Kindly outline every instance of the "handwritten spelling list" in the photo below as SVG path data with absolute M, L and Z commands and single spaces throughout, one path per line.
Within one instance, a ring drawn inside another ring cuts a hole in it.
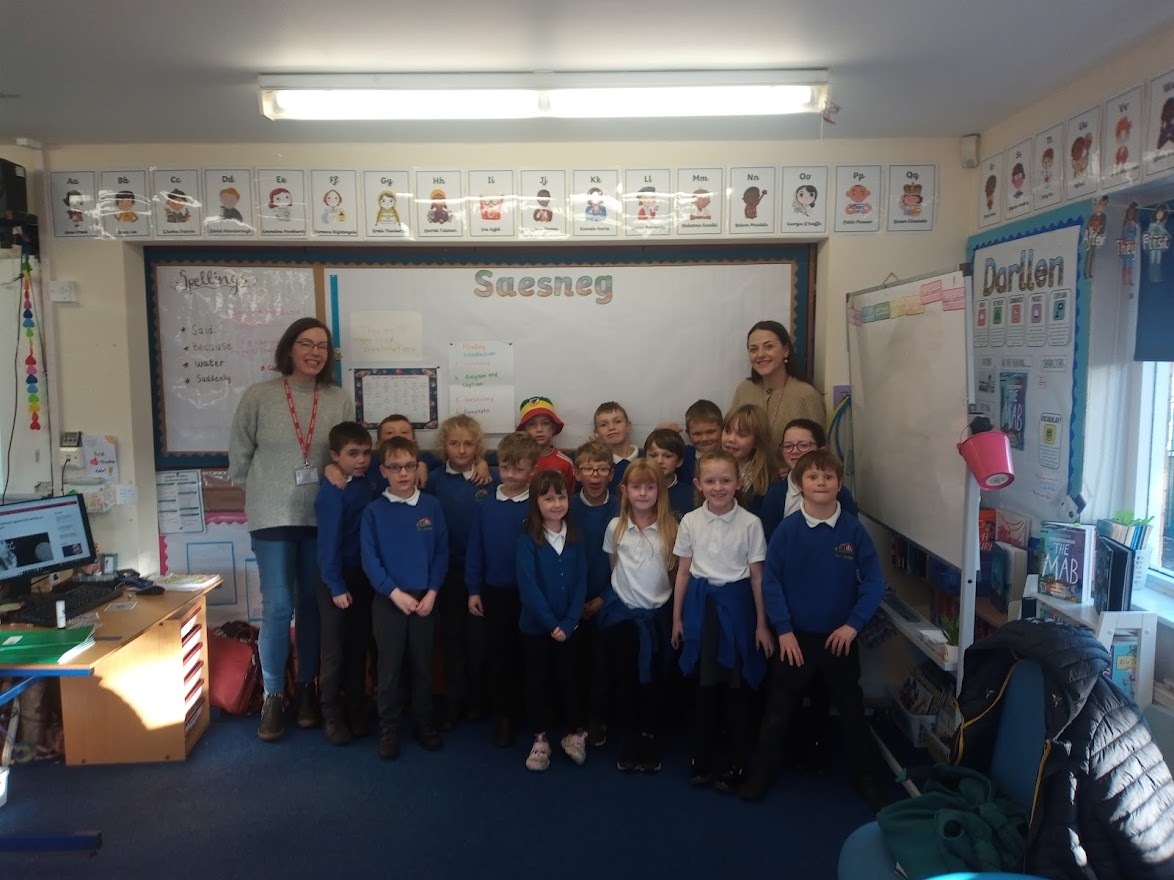
M 476 342 L 450 342 L 449 351 L 449 370 L 450 374 L 449 401 L 451 411 L 464 413 L 478 420 L 486 433 L 509 433 L 515 429 L 514 394 L 514 359 L 512 342 Z

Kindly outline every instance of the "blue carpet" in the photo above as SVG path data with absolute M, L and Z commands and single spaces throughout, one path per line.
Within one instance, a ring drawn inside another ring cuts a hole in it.
M 549 772 L 534 775 L 523 768 L 528 741 L 509 751 L 493 748 L 488 724 L 466 725 L 447 735 L 443 751 L 426 754 L 407 736 L 398 761 L 379 762 L 373 737 L 339 748 L 328 746 L 319 730 L 303 731 L 291 726 L 280 743 L 264 744 L 255 737 L 257 718 L 218 718 L 185 763 L 136 766 L 68 767 L 56 764 L 13 767 L 8 805 L 0 810 L 0 834 L 100 828 L 105 838 L 98 854 L 0 854 L 0 878 L 282 878 L 354 876 L 525 878 L 730 877 L 769 870 L 774 876 L 807 880 L 833 879 L 841 841 L 872 816 L 841 773 L 819 778 L 793 771 L 784 773 L 767 801 L 753 806 L 711 790 L 693 790 L 687 782 L 687 750 L 682 742 L 668 743 L 662 772 L 654 776 L 617 773 L 613 746 L 590 750 L 586 766 L 576 768 L 557 751 Z

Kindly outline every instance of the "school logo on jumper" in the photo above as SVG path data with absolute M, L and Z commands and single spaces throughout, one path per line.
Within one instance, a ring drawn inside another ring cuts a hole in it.
M 853 559 L 855 555 L 855 552 L 853 544 L 849 542 L 842 542 L 834 550 L 836 558 Z
M 422 517 L 416 524 L 417 531 L 428 531 L 432 530 L 433 526 L 432 520 L 427 517 Z
M 474 501 L 478 503 L 484 500 L 490 496 L 490 491 L 484 488 L 476 490 L 474 497 Z

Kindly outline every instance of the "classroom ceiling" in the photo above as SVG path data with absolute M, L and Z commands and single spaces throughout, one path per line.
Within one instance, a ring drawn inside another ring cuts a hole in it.
M 121 143 L 478 142 L 863 138 L 956 136 L 985 129 L 1144 37 L 1174 24 L 1172 0 L 982 0 L 814 0 L 648 0 L 635 4 L 625 0 L 445 0 L 312 2 L 308 0 L 109 0 L 103 3 L 5 0 L 0 6 L 0 143 L 24 136 L 47 145 Z M 697 70 L 747 68 L 827 68 L 833 100 L 842 107 L 834 126 L 822 126 L 817 118 L 623 121 L 541 120 L 469 123 L 273 122 L 260 115 L 256 78 L 263 73 Z

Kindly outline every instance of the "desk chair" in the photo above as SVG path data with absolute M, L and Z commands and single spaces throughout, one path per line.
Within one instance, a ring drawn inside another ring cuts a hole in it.
M 1001 704 L 996 736 L 987 775 L 1003 793 L 1030 812 L 1034 797 L 1034 786 L 1045 743 L 1043 674 L 1040 665 L 1035 660 L 1020 660 L 1012 669 Z M 841 850 L 838 867 L 838 880 L 899 880 L 894 859 L 887 849 L 878 822 L 872 822 L 854 831 L 845 842 Z M 1039 880 L 1028 874 L 989 873 L 952 873 L 933 880 Z

